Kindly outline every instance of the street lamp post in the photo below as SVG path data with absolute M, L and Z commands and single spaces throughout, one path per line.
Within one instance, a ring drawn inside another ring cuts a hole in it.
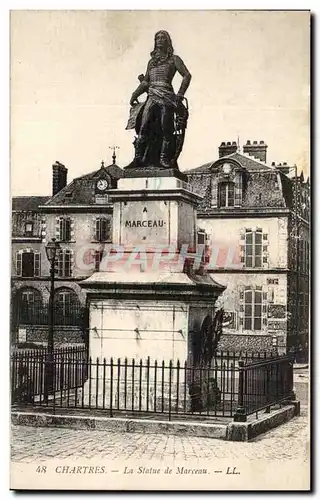
M 49 309 L 48 334 L 47 361 L 46 365 L 45 390 L 45 399 L 48 400 L 48 394 L 52 393 L 53 391 L 54 368 L 53 365 L 54 335 L 54 292 L 55 270 L 55 264 L 57 253 L 60 249 L 60 244 L 53 238 L 47 245 L 45 249 L 47 258 L 50 264 L 50 286 Z

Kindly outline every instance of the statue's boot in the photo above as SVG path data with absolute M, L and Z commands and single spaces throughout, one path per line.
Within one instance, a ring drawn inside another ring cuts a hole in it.
M 160 166 L 163 168 L 171 168 L 171 163 L 168 156 L 169 151 L 170 147 L 170 142 L 166 140 L 163 140 L 162 147 L 160 155 Z

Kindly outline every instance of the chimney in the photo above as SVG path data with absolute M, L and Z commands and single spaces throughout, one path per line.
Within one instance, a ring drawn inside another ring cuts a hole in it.
M 276 169 L 283 173 L 283 174 L 288 175 L 290 171 L 290 167 L 287 164 L 287 162 L 282 162 L 284 163 L 278 163 L 278 166 L 277 164 Z M 273 163 L 275 163 L 274 161 Z
M 248 139 L 246 145 L 243 146 L 243 153 L 249 154 L 249 155 L 254 157 L 255 159 L 259 160 L 264 163 L 266 163 L 267 157 L 267 148 L 268 146 L 262 141 L 258 142 L 254 140 L 252 144 Z
M 52 166 L 53 175 L 52 178 L 52 194 L 53 196 L 66 186 L 67 182 L 67 171 L 68 171 L 66 167 L 58 161 L 56 161 Z
M 223 157 L 237 152 L 237 144 L 234 140 L 231 144 L 231 142 L 222 142 L 220 146 L 219 147 L 219 158 L 221 158 Z

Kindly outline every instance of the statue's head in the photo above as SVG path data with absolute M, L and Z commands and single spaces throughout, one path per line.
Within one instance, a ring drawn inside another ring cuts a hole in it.
M 159 51 L 168 53 L 167 54 L 167 56 L 171 57 L 174 51 L 172 44 L 171 38 L 168 32 L 163 30 L 159 31 L 155 34 L 155 40 L 154 49 L 152 53 L 151 51 L 151 56 L 155 56 Z

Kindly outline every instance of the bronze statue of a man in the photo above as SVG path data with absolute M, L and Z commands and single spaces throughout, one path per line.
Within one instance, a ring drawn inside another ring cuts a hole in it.
M 170 35 L 165 31 L 158 31 L 155 36 L 155 44 L 154 49 L 151 53 L 151 58 L 147 67 L 146 74 L 139 77 L 141 83 L 133 93 L 130 101 L 131 109 L 131 114 L 134 118 L 131 122 L 131 127 L 128 123 L 127 128 L 133 128 L 133 122 L 138 136 L 135 141 L 135 166 L 159 166 L 163 168 L 177 167 L 176 162 L 178 156 L 181 152 L 188 115 L 187 108 L 183 105 L 184 96 L 191 79 L 191 75 L 181 58 L 174 54 Z M 177 71 L 182 77 L 182 82 L 179 91 L 175 94 L 171 83 Z M 146 102 L 141 105 L 137 100 L 146 91 L 148 95 Z

